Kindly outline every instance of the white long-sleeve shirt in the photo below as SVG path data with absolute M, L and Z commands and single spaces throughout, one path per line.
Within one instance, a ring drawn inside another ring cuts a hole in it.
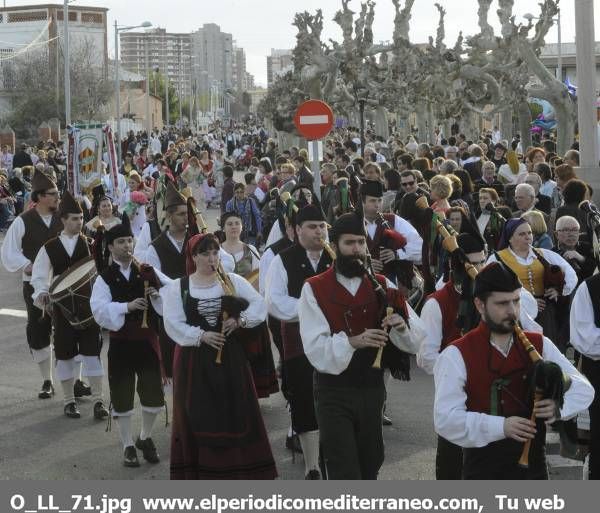
M 430 298 L 425 303 L 422 308 L 420 317 L 426 329 L 427 334 L 417 354 L 417 365 L 429 374 L 433 374 L 434 366 L 438 358 L 443 335 L 442 313 L 439 303 L 434 298 Z M 524 330 L 542 333 L 542 327 L 533 320 L 537 317 L 538 309 L 536 300 L 525 288 L 521 288 L 520 323 Z
M 180 279 L 174 281 L 168 286 L 161 290 L 161 296 L 163 300 L 163 315 L 166 331 L 170 338 L 181 346 L 198 346 L 204 331 L 200 327 L 192 326 L 187 323 L 186 317 L 181 296 Z M 258 292 L 243 278 L 233 273 L 228 273 L 235 290 L 235 295 L 247 299 L 250 306 L 243 312 L 247 328 L 255 327 L 266 319 L 267 311 L 266 304 Z M 190 296 L 199 299 L 218 298 L 224 294 L 221 286 L 217 281 L 211 288 L 202 288 L 195 286 L 192 279 L 190 279 Z
M 267 276 L 272 262 L 276 255 L 273 252 L 271 248 L 267 248 L 262 255 L 259 264 L 259 291 L 261 295 L 265 295 Z
M 346 370 L 356 349 L 351 346 L 348 335 L 342 331 L 332 334 L 329 323 L 315 298 L 313 290 L 309 283 L 305 283 L 298 301 L 298 316 L 300 324 L 300 332 L 305 354 L 315 369 L 320 372 L 329 374 L 338 375 Z M 425 330 L 420 319 L 407 303 L 410 327 L 402 331 L 395 329 L 390 330 L 390 340 L 398 349 L 413 354 L 417 352 L 422 341 L 425 337 Z M 336 279 L 351 294 L 355 296 L 362 282 L 362 278 L 348 278 L 336 273 Z M 386 279 L 387 287 L 396 288 L 390 281 Z M 378 325 L 371 328 L 379 328 Z
M 595 323 L 592 299 L 590 295 L 587 283 L 583 282 L 579 286 L 575 294 L 571 305 L 570 316 L 570 341 L 575 349 L 587 357 L 594 360 L 600 360 L 600 330 Z
M 451 344 L 441 353 L 434 367 L 435 388 L 434 417 L 435 431 L 444 438 L 462 447 L 483 447 L 493 442 L 504 439 L 504 417 L 476 412 L 467 411 L 466 407 L 467 395 L 465 390 L 467 375 L 465 363 L 459 349 Z M 542 358 L 558 364 L 571 379 L 571 385 L 565 394 L 564 404 L 561 410 L 561 419 L 565 420 L 571 418 L 588 407 L 594 397 L 594 390 L 586 378 L 580 374 L 548 338 L 544 337 Z M 499 351 L 501 350 L 492 344 Z
M 409 222 L 397 215 L 394 215 L 394 225 L 393 229 L 397 232 L 401 234 L 406 238 L 407 242 L 404 248 L 400 249 L 396 252 L 398 259 L 403 260 L 408 260 L 418 264 L 421 262 L 422 256 L 422 249 L 423 241 L 421 237 L 415 229 Z M 378 225 L 376 221 L 371 222 L 365 219 L 365 227 L 370 238 L 373 239 Z
M 298 299 L 288 295 L 288 276 L 280 255 L 276 255 L 270 265 L 266 280 L 265 299 L 268 309 L 268 313 L 278 319 L 287 322 L 294 322 L 298 321 Z M 307 251 L 307 257 L 316 273 L 318 265 L 318 261 L 312 261 Z
M 55 277 L 50 259 L 44 245 L 42 246 L 33 263 L 31 279 L 30 283 L 34 290 L 32 297 L 34 304 L 39 307 L 36 303 L 38 296 L 43 293 L 47 293 L 52 282 Z M 71 236 L 67 235 L 64 231 L 59 234 L 59 239 L 68 255 L 72 256 L 79 238 L 79 234 Z
M 103 328 L 112 331 L 117 331 L 121 329 L 125 322 L 125 315 L 128 313 L 127 308 L 127 302 L 115 302 L 112 297 L 111 292 L 109 287 L 102 277 L 98 276 L 94 283 L 90 300 L 90 306 L 95 320 L 98 325 Z M 158 314 L 162 316 L 163 310 L 162 299 L 160 295 L 156 298 L 150 298 L 153 307 Z M 172 281 L 158 270 L 155 269 L 156 275 L 163 287 L 170 285 Z M 131 269 L 131 265 L 126 267 L 119 263 L 120 271 L 126 280 L 129 280 Z
M 145 263 L 145 254 L 152 241 L 151 235 L 150 226 L 149 222 L 146 222 L 143 226 L 139 234 L 136 238 L 135 246 L 134 251 L 134 257 L 139 261 Z
M 23 253 L 22 246 L 22 240 L 25 235 L 25 224 L 20 216 L 15 218 L 11 225 L 7 231 L 0 252 L 0 257 L 3 264 L 7 271 L 12 272 L 24 271 L 25 267 L 32 263 Z M 51 225 L 53 214 L 49 214 L 45 216 L 39 215 L 48 228 Z M 31 277 L 23 272 L 22 277 L 23 281 L 30 281 Z
M 565 274 L 565 283 L 562 294 L 564 296 L 568 296 L 576 288 L 578 281 L 577 275 L 571 265 L 561 256 L 556 252 L 546 249 L 538 249 L 550 265 L 558 265 Z M 529 265 L 538 258 L 530 247 L 529 252 L 526 258 L 523 258 L 515 254 L 513 250 L 509 247 L 508 249 L 515 257 L 518 263 L 525 266 Z M 497 261 L 494 254 L 491 254 L 486 262 L 489 263 Z

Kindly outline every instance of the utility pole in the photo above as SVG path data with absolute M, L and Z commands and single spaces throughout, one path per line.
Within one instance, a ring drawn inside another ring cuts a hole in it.
M 69 40 L 68 24 L 69 14 L 68 0 L 64 0 L 63 18 L 63 25 L 64 33 L 63 31 L 64 47 L 64 70 L 65 78 L 64 76 L 65 102 L 65 126 L 67 127 L 71 125 L 71 103 L 70 80 L 70 63 Z

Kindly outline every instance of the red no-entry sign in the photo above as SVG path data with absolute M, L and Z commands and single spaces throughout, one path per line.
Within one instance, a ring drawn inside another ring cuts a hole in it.
M 308 140 L 316 140 L 325 137 L 330 131 L 333 126 L 334 120 L 333 112 L 330 106 L 324 102 L 319 100 L 308 100 L 299 106 L 294 119 L 294 123 L 300 134 Z

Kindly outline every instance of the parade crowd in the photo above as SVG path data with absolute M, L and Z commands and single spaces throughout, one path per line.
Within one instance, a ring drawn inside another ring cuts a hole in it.
M 258 400 L 281 391 L 289 405 L 290 423 L 285 447 L 303 457 L 306 479 L 376 479 L 385 457 L 382 425 L 403 422 L 385 407 L 390 379 L 409 381 L 413 362 L 434 378 L 435 396 L 432 424 L 422 427 L 437 432 L 436 479 L 548 479 L 544 437 L 549 428 L 559 432 L 564 455 L 582 460 L 589 451 L 587 478 L 600 479 L 600 276 L 597 272 L 600 213 L 592 201 L 592 188 L 577 176 L 578 144 L 561 156 L 551 135 L 535 136 L 533 146 L 524 148 L 518 136 L 506 140 L 497 128 L 470 139 L 454 124 L 450 135 L 436 130 L 436 144 L 419 143 L 416 136 L 382 138 L 371 129 L 337 128 L 325 139 L 319 177 L 314 177 L 306 149 L 281 147 L 262 125 L 251 122 L 213 127 L 206 135 L 173 128 L 127 135 L 121 142 L 122 159 L 115 182 L 106 163 L 94 187 L 74 195 L 67 185 L 64 146 L 48 141 L 31 148 L 23 144 L 15 154 L 5 145 L 0 156 L 0 230 L 5 232 L 0 257 L 7 271 L 21 273 L 27 316 L 26 340 L 41 375 L 40 400 L 62 392 L 64 416 L 81 418 L 77 397 L 92 396 L 92 417 L 114 424 L 122 445 L 122 464 L 139 467 L 138 450 L 149 464 L 161 460 L 151 436 L 156 419 L 165 406 L 165 394 L 172 394 L 170 466 L 171 479 L 274 479 L 278 473 Z M 589 410 L 589 441 L 582 441 L 576 418 Z M 132 424 L 136 392 L 141 406 L 142 430 L 134 436 Z M 204 219 L 213 210 L 220 226 L 211 234 Z M 109 345 L 106 367 L 100 355 L 103 343 Z M 110 390 L 101 386 L 106 372 Z

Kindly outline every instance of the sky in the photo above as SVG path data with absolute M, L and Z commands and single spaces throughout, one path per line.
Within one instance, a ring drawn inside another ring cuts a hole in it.
M 171 0 L 164 2 L 152 0 L 75 0 L 77 5 L 108 8 L 108 35 L 109 55 L 114 56 L 114 22 L 116 18 L 119 25 L 138 25 L 146 20 L 170 32 L 192 32 L 206 23 L 217 23 L 222 31 L 231 33 L 238 46 L 245 49 L 247 61 L 247 71 L 253 74 L 257 86 L 266 86 L 267 78 L 266 58 L 272 48 L 282 49 L 294 47 L 297 30 L 292 24 L 295 12 L 306 11 L 314 14 L 319 7 L 323 10 L 324 22 L 323 39 L 341 40 L 341 31 L 332 19 L 342 4 L 340 0 Z M 478 32 L 477 0 L 437 0 L 447 11 L 445 20 L 447 46 L 453 46 L 460 30 L 467 36 Z M 434 5 L 436 0 L 416 0 L 412 13 L 410 28 L 410 40 L 416 43 L 427 42 L 429 35 L 435 37 L 439 15 Z M 391 40 L 395 13 L 392 0 L 377 0 L 375 8 L 374 41 Z M 562 42 L 573 42 L 575 38 L 575 0 L 561 0 L 561 20 Z M 519 18 L 527 12 L 536 16 L 540 13 L 539 0 L 515 0 L 514 14 Z M 10 0 L 1 0 L 8 6 L 57 3 L 62 1 Z M 600 0 L 594 0 L 594 10 L 596 41 L 600 40 Z M 496 16 L 497 0 L 495 0 L 490 10 L 489 23 L 497 29 Z M 557 29 L 555 25 L 546 39 L 547 43 L 557 42 Z M 360 11 L 360 0 L 351 0 L 349 6 L 355 13 Z

